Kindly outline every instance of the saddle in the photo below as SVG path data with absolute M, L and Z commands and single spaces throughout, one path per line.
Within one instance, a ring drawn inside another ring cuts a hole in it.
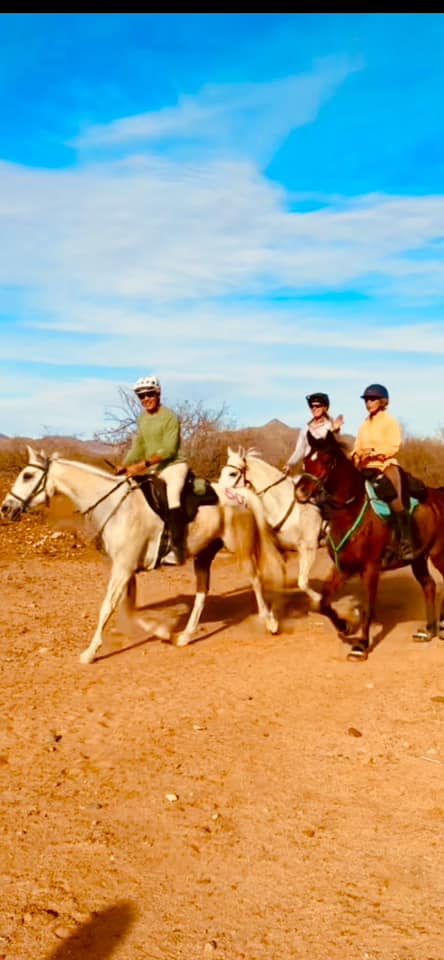
M 187 524 L 194 520 L 200 506 L 217 504 L 219 502 L 217 494 L 209 481 L 198 477 L 189 469 L 181 495 L 181 507 Z M 154 473 L 136 479 L 149 505 L 165 523 L 168 519 L 169 510 L 167 498 L 167 489 L 165 481 Z
M 393 514 L 389 503 L 396 497 L 396 492 L 389 478 L 375 470 L 364 471 L 366 491 L 370 505 L 374 512 L 391 527 L 391 538 L 387 546 L 382 559 L 382 569 L 387 570 L 399 566 L 398 541 L 400 531 L 399 524 L 399 514 Z M 412 516 L 419 503 L 423 503 L 427 499 L 428 493 L 426 485 L 420 480 L 400 467 L 402 501 L 405 510 Z M 414 528 L 411 527 L 411 535 L 413 540 Z
M 390 503 L 396 496 L 396 492 L 389 478 L 375 469 L 362 470 L 365 479 L 367 494 L 374 512 L 383 518 L 391 515 Z M 405 509 L 412 513 L 418 504 L 426 501 L 428 494 L 428 490 L 424 482 L 400 467 L 402 500 Z

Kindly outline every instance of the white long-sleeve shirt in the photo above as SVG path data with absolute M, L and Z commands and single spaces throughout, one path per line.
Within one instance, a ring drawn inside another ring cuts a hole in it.
M 325 438 L 329 430 L 334 432 L 333 421 L 331 417 L 326 416 L 321 419 L 313 419 L 309 421 L 305 427 L 300 430 L 297 440 L 295 448 L 293 452 L 287 461 L 287 465 L 293 465 L 306 456 L 311 448 L 307 436 L 308 432 L 318 439 Z

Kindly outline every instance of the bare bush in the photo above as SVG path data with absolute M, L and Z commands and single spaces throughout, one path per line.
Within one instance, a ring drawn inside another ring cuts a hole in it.
M 226 454 L 226 446 L 221 439 L 221 434 L 233 427 L 228 418 L 228 409 L 224 403 L 219 410 L 208 409 L 202 401 L 184 401 L 174 408 L 181 422 L 182 451 L 192 470 L 200 476 L 215 479 L 218 475 Z M 137 427 L 137 419 L 141 411 L 140 403 L 133 391 L 126 388 L 118 388 L 120 403 L 115 409 L 106 412 L 105 418 L 110 425 L 96 437 L 105 442 L 114 444 L 119 457 L 123 457 L 129 448 L 132 438 Z
M 436 439 L 407 437 L 402 445 L 398 459 L 400 464 L 411 474 L 423 480 L 427 485 L 434 486 L 444 485 L 444 445 L 442 440 Z

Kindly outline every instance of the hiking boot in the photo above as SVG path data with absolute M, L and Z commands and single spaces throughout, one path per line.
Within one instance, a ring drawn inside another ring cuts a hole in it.
M 410 515 L 406 509 L 401 512 L 396 514 L 396 518 L 398 535 L 398 555 L 401 560 L 411 562 L 415 556 L 415 545 L 413 541 L 412 528 L 412 520 Z
M 186 523 L 182 508 L 178 507 L 170 510 L 168 518 L 168 525 L 170 530 L 172 550 L 175 556 L 177 565 L 181 565 L 185 562 L 186 556 L 185 536 L 186 530 Z M 165 557 L 163 563 L 167 562 Z

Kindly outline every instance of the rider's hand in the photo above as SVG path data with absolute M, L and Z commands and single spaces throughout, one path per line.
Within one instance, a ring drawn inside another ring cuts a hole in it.
M 140 461 L 129 465 L 126 469 L 126 473 L 128 477 L 134 477 L 140 475 L 146 471 L 146 461 Z
M 288 475 L 291 469 L 291 465 L 287 463 L 283 466 L 282 471 L 285 475 Z

